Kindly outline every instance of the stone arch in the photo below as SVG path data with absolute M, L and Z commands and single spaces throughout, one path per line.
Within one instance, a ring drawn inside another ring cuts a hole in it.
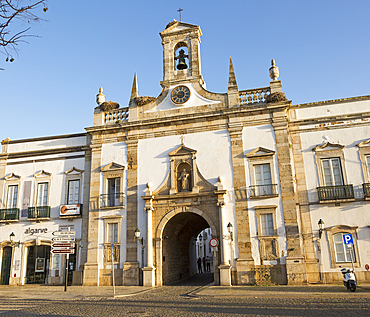
M 203 229 L 211 227 L 213 237 L 218 237 L 219 231 L 216 226 L 210 215 L 198 208 L 192 207 L 179 207 L 172 210 L 160 219 L 154 233 L 155 239 L 155 255 L 156 277 L 156 285 L 168 284 L 192 275 L 197 272 L 193 270 L 195 262 L 195 258 L 193 258 L 192 239 Z M 216 264 L 217 266 L 218 260 L 214 260 Z M 189 224 L 195 224 L 194 227 Z M 189 222 L 186 224 L 187 219 Z
M 212 236 L 218 236 L 218 232 L 217 227 L 212 220 L 207 214 L 207 213 L 197 208 L 193 207 L 179 207 L 175 209 L 174 209 L 166 214 L 160 221 L 157 226 L 155 234 L 155 239 L 162 239 L 162 234 L 165 227 L 168 221 L 176 215 L 184 212 L 188 212 L 197 214 L 203 218 L 204 218 L 210 227 L 212 231 Z

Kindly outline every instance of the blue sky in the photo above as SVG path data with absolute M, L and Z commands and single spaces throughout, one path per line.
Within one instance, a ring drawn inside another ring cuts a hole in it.
M 179 19 L 177 9 L 183 8 L 182 21 L 200 26 L 203 33 L 201 47 L 202 73 L 209 91 L 222 93 L 227 92 L 229 57 L 232 57 L 239 90 L 268 86 L 270 80 L 268 71 L 272 57 L 276 60 L 285 94 L 295 104 L 365 95 L 369 95 L 370 55 L 370 1 L 323 0 L 225 1 L 192 0 L 182 1 L 173 1 L 71 0 L 57 1 L 49 0 L 49 12 L 39 14 L 49 21 L 32 26 L 29 34 L 38 34 L 41 38 L 29 38 L 29 44 L 19 45 L 19 55 L 13 63 L 7 63 L 0 54 L 0 77 L 1 96 L 0 100 L 1 112 L 0 138 L 20 139 L 85 132 L 84 128 L 92 126 L 96 94 L 102 85 L 107 100 L 118 102 L 123 107 L 128 105 L 134 73 L 138 75 L 139 95 L 157 97 L 161 90 L 159 83 L 162 79 L 162 46 L 159 34 L 173 18 Z

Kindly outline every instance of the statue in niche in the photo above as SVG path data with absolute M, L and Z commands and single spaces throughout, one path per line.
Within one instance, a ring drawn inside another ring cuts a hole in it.
M 185 168 L 184 168 L 179 178 L 177 179 L 181 181 L 181 191 L 189 191 L 189 183 L 190 175 L 186 170 Z
M 178 60 L 177 69 L 187 69 L 187 65 L 185 61 L 185 58 L 188 58 L 188 55 L 186 55 L 184 50 L 182 48 L 179 52 L 179 54 L 176 58 L 175 56 L 175 60 Z

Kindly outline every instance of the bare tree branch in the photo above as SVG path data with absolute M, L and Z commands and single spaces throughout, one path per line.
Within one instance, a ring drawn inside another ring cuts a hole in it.
M 45 13 L 48 9 L 47 4 L 47 0 L 0 0 L 0 52 L 6 55 L 6 61 L 14 61 L 13 54 L 18 51 L 17 45 L 21 42 L 26 42 L 25 38 L 35 36 L 33 35 L 25 34 L 29 31 L 30 27 L 20 31 L 15 31 L 11 28 L 17 20 L 29 24 L 45 21 L 36 15 L 35 10 L 42 8 Z

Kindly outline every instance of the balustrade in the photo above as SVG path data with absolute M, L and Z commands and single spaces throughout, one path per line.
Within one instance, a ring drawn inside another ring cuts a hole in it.
M 104 115 L 104 124 L 113 124 L 123 122 L 127 122 L 128 120 L 129 113 L 129 109 L 127 106 L 126 108 L 122 108 L 109 111 L 105 112 Z
M 239 91 L 240 105 L 244 105 L 261 103 L 265 102 L 266 97 L 270 94 L 270 87 L 266 87 L 262 88 L 254 89 Z

